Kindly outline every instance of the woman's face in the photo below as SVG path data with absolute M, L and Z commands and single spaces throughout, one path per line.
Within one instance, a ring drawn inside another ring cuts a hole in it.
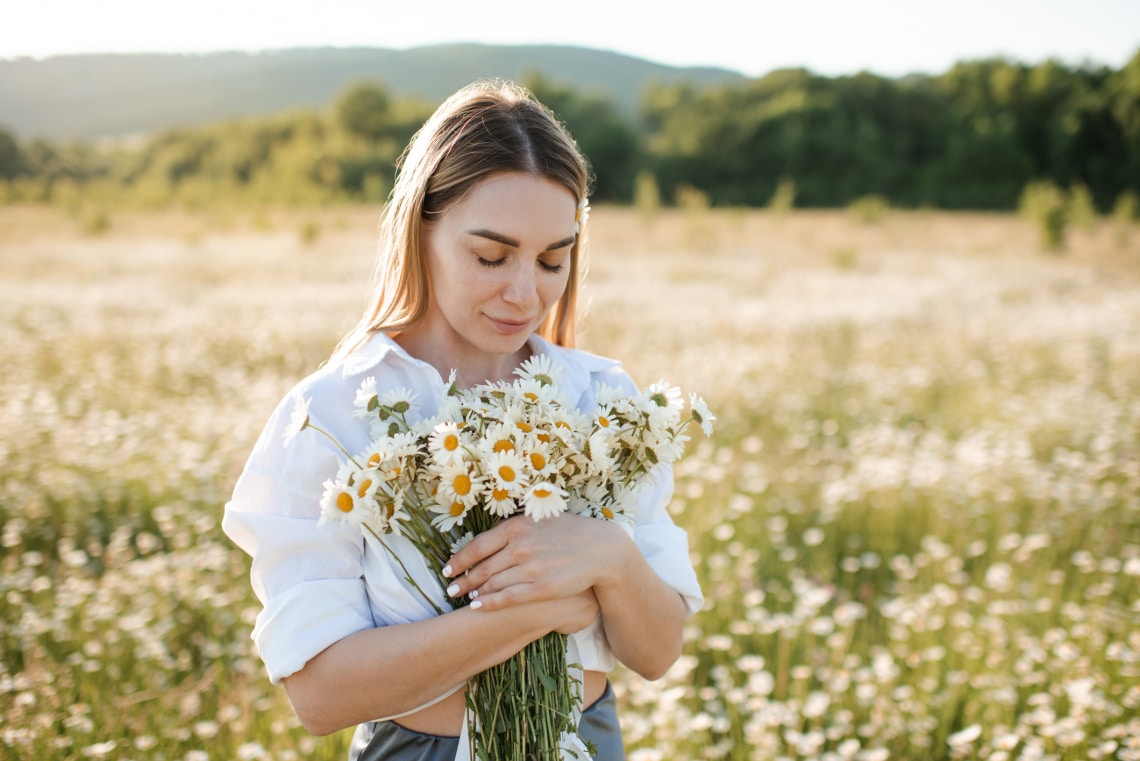
M 565 290 L 570 272 L 570 253 L 575 240 L 576 199 L 568 189 L 556 182 L 521 172 L 505 172 L 485 178 L 438 219 L 423 226 L 423 245 L 432 291 L 425 325 L 438 349 L 457 360 L 466 357 L 515 354 L 538 327 Z

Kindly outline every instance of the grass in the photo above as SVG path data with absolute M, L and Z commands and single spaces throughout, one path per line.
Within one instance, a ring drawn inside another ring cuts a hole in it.
M 705 396 L 722 421 L 712 441 L 698 441 L 679 467 L 673 515 L 687 530 L 708 603 L 686 626 L 686 653 L 665 678 L 650 684 L 620 670 L 614 676 L 630 759 L 1140 759 L 1140 406 L 1140 253 L 1110 225 L 1072 231 L 1064 256 L 1042 256 L 1031 224 L 1014 216 L 887 211 L 871 226 L 844 212 L 657 211 L 650 226 L 632 209 L 600 208 L 591 215 L 592 259 L 584 348 L 621 357 L 639 382 L 667 379 Z M 349 732 L 313 739 L 299 727 L 281 690 L 269 684 L 247 638 L 257 607 L 247 582 L 248 560 L 219 533 L 220 509 L 263 422 L 288 386 L 321 362 L 364 302 L 375 235 L 375 210 L 352 208 L 242 214 L 208 210 L 143 215 L 111 210 L 99 235 L 62 210 L 0 207 L 0 379 L 0 756 L 16 759 L 343 759 Z

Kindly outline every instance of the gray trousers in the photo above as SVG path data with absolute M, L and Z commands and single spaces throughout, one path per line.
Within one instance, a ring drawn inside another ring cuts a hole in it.
M 460 738 L 424 734 L 407 729 L 392 721 L 367 722 L 357 726 L 349 750 L 348 761 L 454 761 Z M 622 761 L 626 759 L 616 708 L 616 698 L 609 682 L 600 699 L 584 711 L 578 727 L 585 741 L 594 743 L 597 749 L 594 761 Z

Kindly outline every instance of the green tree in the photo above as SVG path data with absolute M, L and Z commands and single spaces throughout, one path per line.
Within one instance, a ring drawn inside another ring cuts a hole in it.
M 525 78 L 524 83 L 537 99 L 549 107 L 568 129 L 589 162 L 594 175 L 593 198 L 600 201 L 629 201 L 637 168 L 639 149 L 639 138 L 633 127 L 619 112 L 611 100 L 604 97 L 579 93 L 569 87 L 555 84 L 539 73 L 533 73 Z
M 336 103 L 335 111 L 337 123 L 346 131 L 367 140 L 374 141 L 389 136 L 392 127 L 391 110 L 391 100 L 385 87 L 375 82 L 362 82 L 348 88 Z
M 8 131 L 0 129 L 0 179 L 10 180 L 22 175 L 26 172 L 23 153 L 17 141 Z

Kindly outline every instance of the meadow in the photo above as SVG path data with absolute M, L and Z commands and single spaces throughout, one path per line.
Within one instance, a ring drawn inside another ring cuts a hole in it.
M 614 676 L 630 760 L 1140 759 L 1140 230 L 1102 221 L 1072 232 L 1065 251 L 1043 253 L 1030 223 L 1011 215 L 888 211 L 871 221 L 844 211 L 663 210 L 647 217 L 632 209 L 601 207 L 591 216 L 592 253 L 582 347 L 621 358 L 638 382 L 670 381 L 703 395 L 720 418 L 713 439 L 696 438 L 680 466 L 671 512 L 686 529 L 708 602 L 686 627 L 686 652 L 663 679 L 651 683 L 620 670 Z M 270 685 L 248 638 L 258 605 L 248 585 L 248 559 L 219 532 L 220 512 L 252 442 L 281 394 L 323 360 L 360 311 L 371 272 L 376 208 L 96 213 L 31 206 L 0 209 L 0 758 L 162 760 L 343 759 L 350 732 L 314 739 L 299 726 L 282 691 Z

